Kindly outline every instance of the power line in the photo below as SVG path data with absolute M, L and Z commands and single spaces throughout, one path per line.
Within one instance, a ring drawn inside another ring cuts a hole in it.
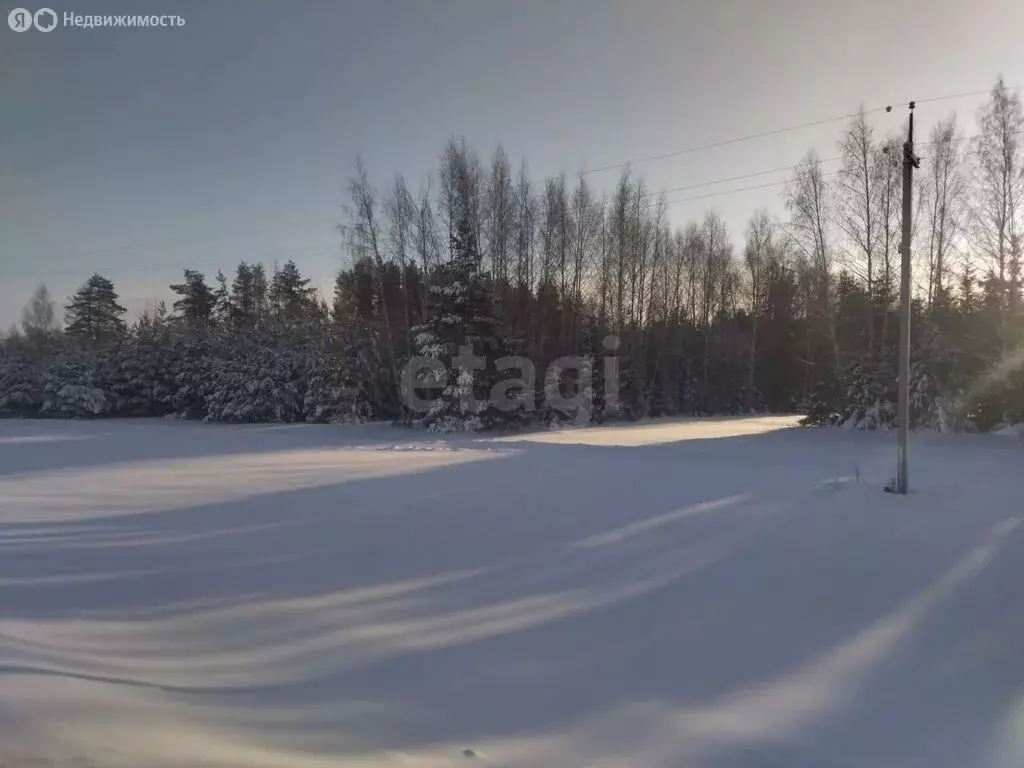
M 194 262 L 185 264 L 179 262 L 172 264 L 161 263 L 126 267 L 122 265 L 103 267 L 92 267 L 85 270 L 75 269 L 45 270 L 45 274 L 51 276 L 79 275 L 92 272 L 115 271 L 124 273 L 157 272 L 161 270 L 179 271 L 186 268 L 202 266 Z M 794 165 L 737 175 L 649 193 L 648 196 L 703 187 L 726 182 L 798 169 L 804 164 L 800 163 Z M 667 200 L 663 204 L 668 205 L 735 194 L 785 185 L 789 179 Z M 281 251 L 266 251 L 256 255 L 263 256 L 281 255 L 285 256 L 296 255 L 319 256 L 336 254 L 339 246 L 332 245 L 301 248 L 286 248 Z M 6 274 L 4 276 L 12 279 L 25 278 L 40 278 L 44 270 Z M 126 250 L 137 246 L 125 246 L 121 248 L 79 253 L 78 256 L 87 256 L 93 253 Z M 833 177 L 842 173 L 841 169 L 821 174 L 823 178 Z M 843 158 L 839 156 L 819 160 L 820 163 L 834 162 Z M 959 153 L 964 157 L 975 154 L 977 150 L 966 150 Z M 661 201 L 646 203 L 645 208 L 656 207 Z M 916 146 L 928 146 L 938 142 L 918 142 Z M 978 137 L 974 135 L 963 138 L 962 142 L 968 142 Z M 189 241 L 177 241 L 184 244 Z
M 855 117 L 860 113 L 847 113 L 842 115 L 749 134 L 742 136 L 695 146 L 651 156 L 638 158 L 608 165 L 584 170 L 575 175 L 582 176 L 622 168 L 635 163 L 651 162 L 726 146 L 806 128 L 823 125 Z M 886 106 L 863 111 L 865 115 L 885 111 Z
M 893 106 L 906 104 L 898 101 L 897 103 L 865 110 L 838 115 L 834 117 L 811 121 L 712 142 L 654 155 L 626 160 L 602 166 L 584 169 L 570 176 L 581 177 L 596 173 L 623 168 L 630 165 L 661 160 L 735 144 L 817 126 L 854 118 L 862 114 L 867 115 L 892 111 Z M 994 89 L 987 89 L 977 91 L 931 97 L 926 99 L 914 100 L 919 104 L 973 97 L 990 93 Z M 561 175 L 545 177 L 531 181 L 531 185 L 559 179 Z M 1004 86 L 1004 90 L 1015 90 L 1021 86 Z
M 738 180 L 776 173 L 785 172 L 797 169 L 801 167 L 802 163 L 798 164 L 744 174 L 682 186 L 669 188 L 654 192 L 649 192 L 644 196 L 652 196 L 672 192 L 683 191 Z M 817 162 L 824 163 L 833 162 L 844 158 L 840 157 L 821 159 Z
M 649 197 L 672 192 L 683 191 L 722 183 L 795 170 L 801 167 L 803 162 L 792 165 L 758 171 L 676 187 L 672 187 L 656 191 L 646 192 L 645 196 Z M 819 159 L 818 162 L 823 164 L 841 160 L 845 158 L 841 155 L 827 158 Z M 930 146 L 939 142 L 929 141 L 927 142 L 916 142 L 916 146 Z M 968 142 L 979 137 L 975 136 L 964 137 L 961 141 Z M 974 154 L 974 151 L 964 151 L 964 155 Z
M 689 196 L 665 201 L 664 204 L 666 205 L 721 196 L 754 190 L 786 185 L 790 180 L 783 180 L 733 189 L 699 195 Z M 822 174 L 822 178 L 834 176 L 842 172 L 838 170 Z M 657 202 L 648 206 L 656 205 Z
M 625 167 L 635 163 L 651 162 L 698 152 L 848 119 L 859 116 L 860 111 L 823 119 L 801 123 L 654 155 L 583 170 L 574 175 L 582 176 Z M 75 257 L 82 258 L 101 254 L 137 250 L 154 250 L 214 241 L 234 237 L 275 231 L 280 227 L 268 226 L 219 233 L 214 235 L 174 240 L 139 242 L 102 247 L 77 253 Z M 669 188 L 649 195 L 700 188 L 717 184 L 797 169 L 802 164 L 798 164 Z M 786 184 L 786 180 L 664 201 L 666 205 L 733 194 Z M 971 97 L 991 93 L 992 89 L 920 99 L 916 103 L 927 103 Z M 39 272 L 6 273 L 7 278 L 37 277 Z M 66 270 L 46 271 L 50 275 L 84 274 L 82 270 Z M 891 111 L 891 105 L 862 111 L 864 115 Z M 170 269 L 172 265 L 150 265 L 141 267 L 145 271 L 154 271 L 165 268 Z M 530 181 L 531 185 L 558 179 L 554 176 Z M 821 164 L 843 159 L 839 156 L 820 160 Z M 286 253 L 303 253 L 302 249 L 281 249 Z M 309 221 L 324 222 L 324 217 L 310 217 Z M 1003 90 L 1015 90 L 1021 86 L 1005 86 Z M 918 146 L 925 146 L 934 142 L 920 142 Z M 115 270 L 123 272 L 128 270 L 120 266 Z M 836 175 L 837 171 L 823 174 L 829 176 Z M 179 269 L 183 267 L 179 264 L 172 268 Z M 965 138 L 966 142 L 977 137 Z M 318 246 L 314 251 L 322 250 Z
M 38 270 L 4 273 L 4 278 L 19 279 L 37 279 L 43 276 L 73 276 L 107 272 L 131 273 L 158 272 L 165 270 L 179 272 L 185 269 L 199 268 L 205 266 L 195 261 L 186 260 L 182 262 L 168 263 L 152 263 L 148 264 L 92 266 L 80 269 L 68 268 L 54 270 L 42 268 Z M 260 252 L 254 254 L 254 261 L 260 258 L 276 257 L 282 261 L 294 255 L 311 257 L 337 255 L 341 246 L 333 245 L 302 247 Z M 206 262 L 206 268 L 214 265 L 210 262 Z
M 81 275 L 94 272 L 113 271 L 124 273 L 157 272 L 161 270 L 179 271 L 183 269 L 202 266 L 193 262 L 189 264 L 178 263 L 168 264 L 161 263 L 128 267 L 121 265 L 105 267 L 94 267 L 84 270 L 75 269 L 45 270 L 45 274 L 49 276 Z M 790 179 L 781 180 L 697 195 L 687 196 L 664 201 L 665 206 L 686 202 L 724 196 L 785 185 Z M 804 164 L 799 163 L 794 165 L 743 174 L 650 193 L 647 196 L 668 192 L 681 191 L 737 180 L 798 169 Z M 267 256 L 281 254 L 285 256 L 292 255 L 303 255 L 312 256 L 331 255 L 337 252 L 339 246 L 316 246 L 308 248 L 286 248 L 281 251 L 268 251 L 256 255 Z M 37 279 L 43 276 L 44 270 L 30 272 L 8 273 L 4 276 L 12 279 L 25 278 Z M 833 177 L 842 173 L 842 169 L 821 174 L 823 178 Z M 821 163 L 832 162 L 843 159 L 840 156 L 818 160 Z M 662 201 L 654 201 L 642 206 L 648 208 L 657 206 Z M 964 156 L 976 154 L 975 150 L 967 150 L 960 153 Z M 917 146 L 928 146 L 937 142 L 922 142 Z M 963 142 L 968 142 L 978 136 L 964 137 Z M 133 246 L 127 246 L 122 249 L 107 249 L 110 250 L 126 250 Z M 77 256 L 88 256 L 91 252 L 84 252 Z
M 666 192 L 681 191 L 764 175 L 795 170 L 803 167 L 803 162 L 798 164 L 760 171 L 714 180 L 647 193 L 647 196 L 660 195 Z M 665 201 L 666 204 L 707 198 L 786 184 L 788 180 L 771 182 L 718 192 L 692 196 Z M 842 160 L 842 155 L 828 158 L 820 159 L 817 162 L 822 164 Z M 821 174 L 824 177 L 834 176 L 842 173 L 842 169 Z M 939 142 L 929 141 L 927 142 L 915 142 L 916 146 L 930 146 Z M 959 153 L 964 157 L 975 154 L 976 150 L 966 150 Z M 976 135 L 962 138 L 962 142 L 968 142 L 979 137 Z M 924 155 L 919 159 L 925 159 Z
M 927 103 L 973 97 L 984 95 L 988 95 L 999 88 L 994 87 L 982 90 L 929 98 L 915 100 L 915 104 Z M 1001 89 L 1005 91 L 1016 90 L 1022 86 L 1017 85 L 1012 86 L 1005 86 Z
M 267 234 L 278 231 L 281 224 L 252 227 L 242 230 L 229 230 L 209 235 L 177 239 L 154 241 L 140 241 L 96 248 L 78 252 L 78 256 L 89 256 L 135 250 L 155 250 L 215 241 L 247 236 L 255 234 Z M 293 223 L 299 226 L 306 226 L 302 222 L 325 224 L 325 216 L 314 216 L 291 219 Z

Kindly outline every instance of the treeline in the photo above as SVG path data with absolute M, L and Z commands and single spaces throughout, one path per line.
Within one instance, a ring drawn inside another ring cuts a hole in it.
M 486 398 L 503 373 L 495 365 L 505 354 L 525 355 L 541 373 L 558 359 L 572 354 L 592 361 L 595 380 L 587 390 L 586 418 L 802 410 L 812 422 L 871 427 L 891 425 L 895 419 L 902 141 L 898 136 L 876 137 L 862 113 L 843 130 L 839 170 L 828 171 L 813 151 L 795 169 L 784 191 L 787 215 L 779 222 L 760 209 L 751 217 L 739 247 L 716 212 L 673 229 L 664 198 L 627 170 L 607 194 L 598 196 L 585 176 L 531 181 L 525 162 L 516 169 L 500 147 L 486 163 L 462 141 L 447 144 L 436 175 L 414 193 L 400 175 L 383 192 L 373 188 L 361 164 L 349 185 L 350 203 L 343 235 L 352 257 L 338 275 L 330 302 L 318 295 L 291 260 L 269 275 L 260 264 L 239 264 L 231 280 L 186 269 L 171 311 L 162 307 L 127 326 L 113 284 L 95 274 L 66 305 L 64 330 L 58 330 L 53 303 L 42 288 L 30 301 L 20 330 L 12 330 L 0 349 L 0 412 L 9 415 L 167 415 L 233 421 L 328 421 L 421 418 L 436 429 L 476 429 L 580 417 L 542 404 L 544 380 L 521 383 L 536 390 L 518 409 L 498 409 Z M 978 116 L 979 136 L 964 138 L 953 116 L 939 122 L 918 149 L 923 156 L 915 193 L 912 415 L 916 425 L 961 429 L 1024 420 L 1024 321 L 1020 272 L 1024 229 L 1024 123 L 1019 99 L 999 80 Z M 404 364 L 413 356 L 433 358 L 451 372 L 444 387 L 430 391 L 422 373 L 416 393 L 435 396 L 426 413 L 411 413 L 399 385 Z M 618 402 L 604 402 L 601 357 L 614 354 L 619 362 Z M 453 363 L 466 343 L 487 361 L 483 370 L 466 374 Z M 558 382 L 566 393 L 582 385 L 577 374 L 567 374 Z

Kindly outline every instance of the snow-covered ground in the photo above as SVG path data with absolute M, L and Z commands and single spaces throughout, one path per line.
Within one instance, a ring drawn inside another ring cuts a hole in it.
M 384 427 L 228 427 L 169 422 L 0 422 L 0 765 L 120 767 L 447 766 L 689 768 L 887 766 L 1019 768 L 1024 762 L 1024 525 L 1024 447 L 1005 438 L 921 436 L 912 443 L 912 496 L 883 494 L 895 462 L 893 435 L 793 429 L 791 418 L 671 421 L 503 438 L 446 439 Z

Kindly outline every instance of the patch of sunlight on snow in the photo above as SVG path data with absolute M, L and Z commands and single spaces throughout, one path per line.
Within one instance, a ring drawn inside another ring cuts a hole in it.
M 124 533 L 115 530 L 96 533 L 91 533 L 72 527 L 60 534 L 43 533 L 39 536 L 0 533 L 0 545 L 5 553 L 19 553 L 81 549 L 96 549 L 102 547 L 131 547 L 164 546 L 189 542 L 208 542 L 215 539 L 236 537 L 240 535 L 288 528 L 291 524 L 287 519 L 269 522 L 241 525 L 235 524 L 217 529 L 208 528 L 190 533 L 173 533 L 152 530 L 138 533 Z
M 680 713 L 678 723 L 694 736 L 733 741 L 759 739 L 784 731 L 793 731 L 802 720 L 828 710 L 855 691 L 859 678 L 866 669 L 882 661 L 902 639 L 906 638 L 938 604 L 958 587 L 978 574 L 991 560 L 1000 543 L 997 539 L 973 549 L 932 585 L 871 626 L 801 670 L 779 680 L 736 694 L 708 707 Z
M 644 519 L 609 531 L 584 538 L 566 545 L 570 549 L 600 547 L 616 543 L 689 517 L 717 510 L 729 506 L 742 503 L 750 499 L 750 494 L 738 494 L 721 499 L 696 504 L 671 512 Z
M 367 479 L 414 474 L 463 463 L 493 459 L 507 454 L 490 451 L 469 451 L 389 453 L 335 449 L 316 449 L 227 455 L 188 459 L 150 460 L 84 469 L 46 471 L 0 477 L 0 522 L 50 522 L 134 514 L 240 500 L 263 495 Z
M 158 575 L 162 572 L 157 569 L 137 569 L 124 571 L 101 573 L 86 573 L 58 574 L 24 577 L 0 577 L 0 588 L 23 586 L 36 586 L 116 582 L 126 578 L 133 577 Z
M 28 435 L 4 437 L 0 437 L 0 446 L 10 445 L 59 442 L 84 440 L 94 436 L 92 435 L 58 435 Z
M 654 575 L 638 577 L 621 584 L 538 593 L 476 607 L 424 614 L 425 601 L 404 594 L 478 575 L 482 570 L 456 573 L 403 585 L 396 591 L 353 595 L 343 592 L 318 597 L 265 602 L 156 619 L 132 621 L 68 619 L 20 621 L 0 619 L 0 644 L 8 671 L 45 670 L 49 673 L 163 688 L 248 687 L 285 684 L 358 668 L 378 660 L 406 653 L 442 649 L 518 632 L 593 610 L 655 590 L 702 566 L 710 555 L 692 562 L 682 560 Z
M 999 539 L 1015 527 L 1007 525 L 990 532 L 988 542 L 973 549 L 932 585 L 904 603 L 899 608 L 802 669 L 727 696 L 706 706 L 674 709 L 661 702 L 634 702 L 614 709 L 566 731 L 542 736 L 480 744 L 482 750 L 502 755 L 504 765 L 581 765 L 592 766 L 710 764 L 715 747 L 749 746 L 765 740 L 799 739 L 799 729 L 815 717 L 829 712 L 855 694 L 865 672 L 883 661 L 950 593 L 982 571 L 1001 544 Z M 1010 725 L 1020 725 L 1024 701 L 1010 715 L 1002 755 L 1020 747 L 1020 737 L 1009 730 Z M 822 765 L 844 765 L 838 755 L 820 755 Z M 1009 768 L 1020 763 L 995 762 L 990 768 Z M 815 746 L 801 742 L 801 747 L 813 752 Z M 616 758 L 605 758 L 612 751 Z
M 308 431 L 325 431 L 336 428 L 332 425 L 300 423 L 277 424 L 252 426 L 248 425 L 242 425 L 242 430 L 248 433 L 272 432 L 301 430 Z
M 557 429 L 552 431 L 492 438 L 496 442 L 520 442 L 621 447 L 634 447 L 692 440 L 722 438 L 755 435 L 798 426 L 801 416 L 763 416 L 759 417 L 733 417 L 659 420 L 645 423 L 597 427 Z
M 276 743 L 272 730 L 248 721 L 248 711 L 238 718 L 225 717 L 223 708 L 200 706 L 156 691 L 66 678 L 47 678 L 13 674 L 5 679 L 5 692 L 18 702 L 19 710 L 37 712 L 37 725 L 18 727 L 19 745 L 0 739 L 0 762 L 5 765 L 102 766 L 106 768 L 303 768 L 379 768 L 384 765 L 423 768 L 461 764 L 466 760 L 453 748 L 418 751 L 414 754 L 394 751 L 359 756 L 357 750 L 328 753 L 307 752 L 285 738 Z M 332 703 L 330 715 L 337 723 L 360 713 L 358 705 Z M 303 707 L 291 709 L 290 717 L 329 719 L 328 715 Z M 4 723 L 0 720 L 0 734 L 4 734 Z
M 17 712 L 30 723 L 42 754 L 53 754 L 56 744 L 69 754 L 101 761 L 105 768 L 177 765 L 243 767 L 262 766 L 443 766 L 466 759 L 454 746 L 428 746 L 408 751 L 363 752 L 338 730 L 338 724 L 370 716 L 387 716 L 376 703 L 343 700 L 272 708 L 228 706 L 198 697 L 184 698 L 174 688 L 206 689 L 219 686 L 256 687 L 315 680 L 401 654 L 448 648 L 532 628 L 653 591 L 706 564 L 714 555 L 689 561 L 676 557 L 655 570 L 591 587 L 544 592 L 469 608 L 438 612 L 424 590 L 459 581 L 475 581 L 486 568 L 300 599 L 278 600 L 149 621 L 0 621 L 0 632 L 6 671 L 0 706 L 17 703 Z M 282 723 L 307 731 L 315 722 L 330 723 L 334 754 L 311 754 Z M 0 719 L 0 746 L 5 723 Z
M 985 748 L 985 757 L 976 764 L 988 768 L 1016 768 L 1024 764 L 1024 689 L 1020 694 L 1009 707 L 1006 714 L 995 727 L 991 741 Z

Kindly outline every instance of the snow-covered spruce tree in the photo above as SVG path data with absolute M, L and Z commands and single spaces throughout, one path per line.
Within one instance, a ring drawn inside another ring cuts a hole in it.
M 46 371 L 43 392 L 43 401 L 40 411 L 41 415 L 62 418 L 81 418 L 101 416 L 110 412 L 113 403 L 99 381 L 100 359 L 98 352 L 66 345 L 51 359 Z
M 355 333 L 334 321 L 318 326 L 305 372 L 306 382 L 303 400 L 303 416 L 307 422 L 326 423 L 360 423 L 373 417 L 367 388 L 371 372 L 365 362 L 372 346 L 368 341 L 361 342 Z
M 173 399 L 176 389 L 175 381 L 179 363 L 176 353 L 175 332 L 167 321 L 165 308 L 161 305 L 155 314 L 144 313 L 131 329 L 128 335 L 107 358 L 104 383 L 114 400 L 114 411 L 117 415 L 132 416 L 164 416 L 174 411 Z
M 343 370 L 343 358 L 334 356 L 336 349 L 331 348 L 329 313 L 324 306 L 307 300 L 303 315 L 289 316 L 282 311 L 260 329 L 236 331 L 221 342 L 211 368 L 211 390 L 207 400 L 206 420 L 247 422 L 268 421 L 290 422 L 308 420 L 330 421 L 357 420 L 365 417 L 364 412 L 344 401 L 349 389 Z M 339 392 L 339 400 L 331 401 L 334 388 Z
M 319 355 L 314 366 L 310 371 L 303 400 L 303 416 L 305 421 L 312 423 L 360 423 L 372 419 L 372 410 L 359 381 L 350 367 L 346 366 L 343 358 L 328 350 L 325 354 Z
M 222 347 L 209 359 L 204 421 L 261 422 L 267 421 L 292 422 L 301 419 L 301 395 L 291 353 L 281 339 L 260 333 L 257 338 L 233 339 L 230 349 Z
M 355 419 L 362 415 L 358 408 L 348 408 L 345 402 L 329 402 L 336 389 L 339 398 L 344 399 L 345 381 L 327 347 L 330 314 L 327 306 L 315 299 L 314 291 L 293 262 L 289 261 L 274 273 L 270 294 L 270 315 L 259 322 L 255 316 L 257 274 L 248 266 L 240 265 L 230 304 L 234 309 L 230 330 L 220 333 L 209 363 L 209 390 L 206 396 L 204 420 L 241 422 L 322 420 L 344 420 L 342 414 L 351 413 Z
M 887 429 L 895 426 L 896 400 L 895 366 L 887 355 L 880 354 L 876 357 L 855 360 L 845 365 L 832 391 L 841 394 L 832 422 L 844 425 L 848 429 L 866 430 Z
M 424 423 L 433 431 L 473 431 L 498 427 L 516 416 L 493 406 L 488 397 L 496 379 L 494 361 L 505 354 L 507 345 L 500 332 L 498 320 L 495 316 L 490 288 L 482 272 L 475 234 L 467 216 L 458 216 L 451 237 L 452 260 L 437 271 L 429 291 L 426 321 L 412 330 L 418 356 L 439 361 L 448 373 L 447 382 L 423 418 Z M 466 347 L 471 348 L 473 355 L 483 360 L 483 366 L 475 371 L 459 364 L 466 361 L 459 353 Z M 420 383 L 426 383 L 432 372 L 421 373 Z
M 368 327 L 367 319 L 360 311 L 357 292 L 350 279 L 351 273 L 340 272 L 337 277 L 329 320 L 324 326 L 325 337 L 318 355 L 317 375 L 310 381 L 305 404 L 307 420 L 352 421 L 364 421 L 390 413 L 393 409 L 387 407 L 387 400 L 382 396 L 379 376 L 386 365 L 379 355 L 374 335 Z M 388 398 L 395 399 L 397 395 L 393 387 L 387 393 Z M 341 390 L 340 400 L 334 400 L 336 388 Z M 372 285 L 367 285 L 365 293 L 373 295 Z
M 49 351 L 41 347 L 36 340 L 13 334 L 0 342 L 0 416 L 26 417 L 36 415 L 43 404 L 45 377 L 45 360 Z
M 542 423 L 553 426 L 565 423 L 584 425 L 590 422 L 594 416 L 593 356 L 581 354 L 572 366 L 564 367 L 557 360 L 552 362 L 544 373 L 543 392 L 544 398 L 538 409 L 538 415 Z
M 912 425 L 942 432 L 962 431 L 967 427 L 961 401 L 968 384 L 966 356 L 957 337 L 952 311 L 937 301 L 932 312 L 919 320 L 915 319 L 916 334 L 913 338 L 914 345 L 910 384 Z
M 173 391 L 170 397 L 171 412 L 180 418 L 191 419 L 203 419 L 207 412 L 207 399 L 214 389 L 215 357 L 212 340 L 208 337 L 197 337 L 178 332 L 172 336 L 172 353 L 174 362 Z
M 818 379 L 811 386 L 806 397 L 798 406 L 798 410 L 806 415 L 800 423 L 806 426 L 834 426 L 843 423 L 845 408 L 841 395 L 843 387 L 836 377 Z

